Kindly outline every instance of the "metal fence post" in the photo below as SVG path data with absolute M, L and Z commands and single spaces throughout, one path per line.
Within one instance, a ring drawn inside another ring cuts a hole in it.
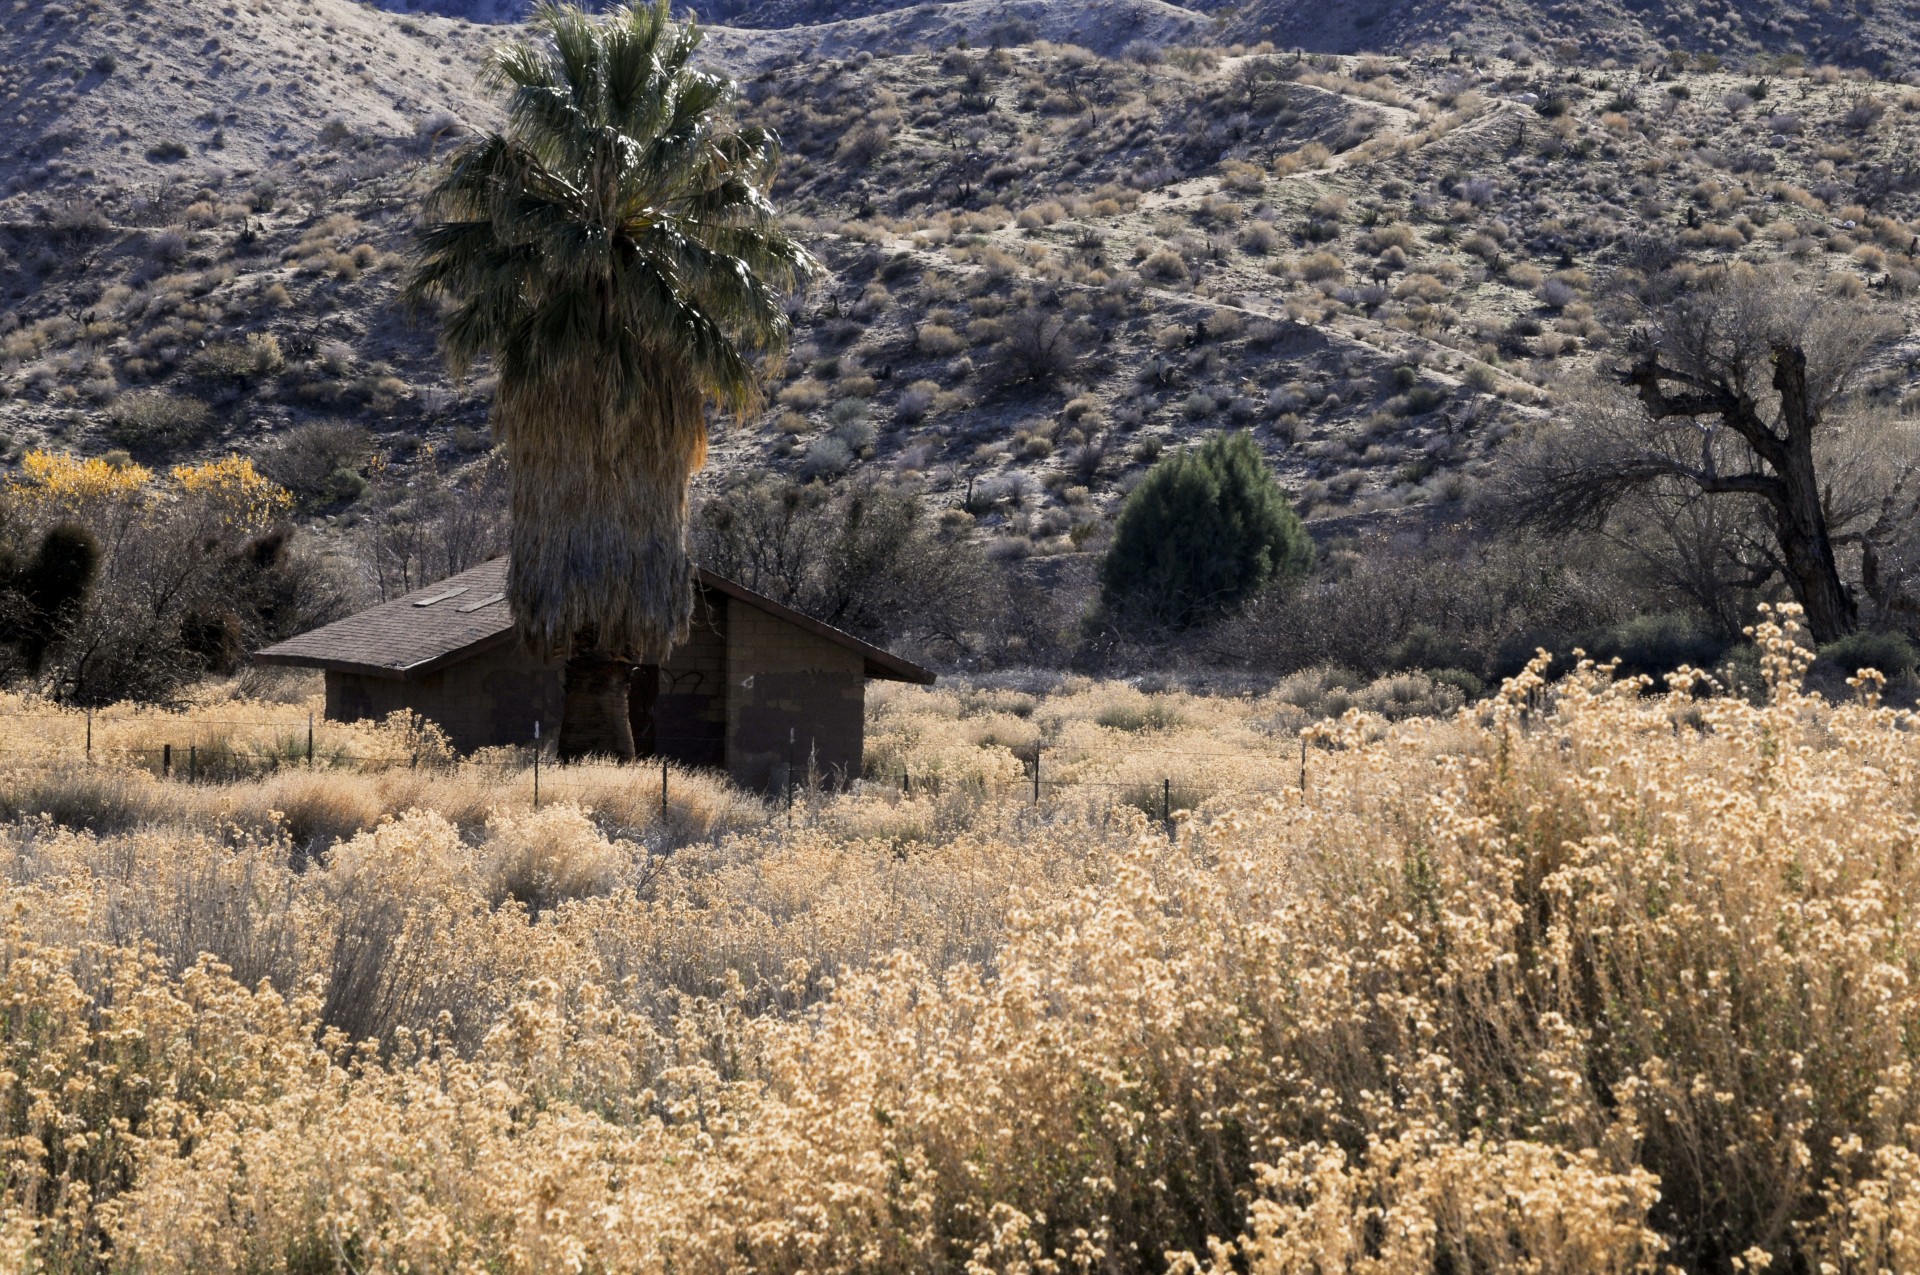
M 312 770 L 314 757 L 314 718 L 311 711 L 308 716 L 306 746 L 306 763 L 308 768 Z
M 1173 829 L 1171 818 L 1170 791 L 1170 777 L 1163 777 L 1163 818 L 1170 836 Z
M 163 745 L 162 756 L 162 778 L 170 778 L 171 768 L 172 748 L 170 743 Z
M 189 752 L 189 783 L 197 783 L 197 745 L 190 745 Z
M 669 776 L 667 760 L 664 756 L 661 760 L 661 787 L 660 810 L 661 818 L 663 822 L 667 819 L 669 810 L 669 799 L 668 790 Z
M 1041 795 L 1041 762 L 1042 748 L 1036 743 L 1033 778 L 1033 802 L 1036 806 L 1040 803 Z
M 86 713 L 86 737 L 85 748 L 86 756 L 90 760 L 92 755 L 93 733 L 93 712 L 89 708 Z

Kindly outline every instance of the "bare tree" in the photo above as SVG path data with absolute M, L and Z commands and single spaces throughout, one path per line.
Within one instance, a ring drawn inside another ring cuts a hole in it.
M 908 637 L 964 649 L 970 633 L 982 631 L 994 620 L 999 582 L 972 535 L 964 529 L 941 529 L 914 489 L 882 481 L 848 480 L 830 488 L 763 474 L 739 480 L 702 498 L 693 522 L 693 549 L 700 564 L 823 621 L 876 640 Z
M 392 466 L 376 462 L 356 545 L 359 565 L 374 594 L 383 602 L 460 572 L 507 552 L 507 506 L 504 457 L 495 452 L 457 472 L 449 459 L 424 448 L 409 478 L 401 482 Z
M 1884 413 L 1862 416 L 1843 431 L 1831 431 L 1818 456 L 1824 500 L 1837 546 L 1857 546 L 1861 586 L 1878 624 L 1913 630 L 1920 618 L 1920 455 L 1920 437 L 1912 422 Z
M 1711 498 L 1689 484 L 1674 482 L 1643 491 L 1623 501 L 1600 531 L 1613 550 L 1638 567 L 1635 575 L 1668 590 L 1698 610 L 1722 637 L 1736 636 L 1751 615 L 1766 573 L 1756 548 L 1770 538 L 1763 511 L 1755 499 Z
M 1288 100 L 1288 81 L 1298 77 L 1298 70 L 1272 57 L 1253 57 L 1242 61 L 1231 75 L 1228 99 L 1250 113 L 1268 113 L 1284 108 Z
M 1858 601 L 1842 576 L 1835 545 L 1864 540 L 1872 529 L 1855 526 L 1839 536 L 1819 460 L 1834 434 L 1852 423 L 1839 409 L 1856 375 L 1888 331 L 1883 321 L 1859 307 L 1836 302 L 1769 274 L 1740 269 L 1668 304 L 1630 343 L 1630 361 L 1616 371 L 1631 397 L 1603 394 L 1575 409 L 1571 425 L 1550 431 L 1527 451 L 1515 470 L 1519 507 L 1533 519 L 1564 527 L 1602 523 L 1627 497 L 1648 494 L 1752 502 L 1761 512 L 1766 535 L 1751 539 L 1751 588 L 1780 579 L 1803 609 L 1814 640 L 1829 642 L 1858 626 Z

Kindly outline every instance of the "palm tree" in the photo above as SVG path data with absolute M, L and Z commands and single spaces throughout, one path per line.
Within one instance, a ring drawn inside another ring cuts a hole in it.
M 406 291 L 410 303 L 444 305 L 443 348 L 456 376 L 490 355 L 497 378 L 491 419 L 508 461 L 512 528 L 508 596 L 521 637 L 536 657 L 565 661 L 565 698 L 558 745 L 561 757 L 634 754 L 626 696 L 633 665 L 659 663 L 688 631 L 693 597 L 685 545 L 689 481 L 705 460 L 708 404 L 738 415 L 755 405 L 758 385 L 755 358 L 784 350 L 789 333 L 783 295 L 814 271 L 813 259 L 782 230 L 768 196 L 779 155 L 775 137 L 735 122 L 736 85 L 688 65 L 702 33 L 671 20 L 666 0 L 634 1 L 596 18 L 571 5 L 542 3 L 529 18 L 532 37 L 503 44 L 487 60 L 488 81 L 507 94 L 507 126 L 457 151 L 427 200 L 420 258 Z

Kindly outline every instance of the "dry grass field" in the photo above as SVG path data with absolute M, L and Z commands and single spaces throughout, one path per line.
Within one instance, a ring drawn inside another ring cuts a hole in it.
M 196 701 L 175 710 L 126 703 L 90 713 L 18 695 L 0 695 L 0 813 L 109 835 L 159 823 L 285 839 L 301 853 L 315 853 L 413 808 L 431 809 L 464 832 L 477 833 L 498 813 L 528 814 L 542 806 L 575 804 L 609 834 L 639 838 L 657 850 L 794 820 L 785 800 L 741 793 L 697 770 L 668 766 L 664 819 L 660 768 L 545 764 L 537 783 L 531 751 L 505 747 L 457 757 L 434 725 L 402 714 L 376 724 L 326 722 L 316 677 L 266 679 L 253 675 L 200 687 Z M 1419 672 L 1369 679 L 1318 668 L 1241 695 L 1141 690 L 1134 684 L 1043 672 L 967 681 L 933 691 L 881 684 L 870 691 L 866 773 L 846 793 L 830 793 L 828 776 L 807 777 L 795 791 L 799 822 L 858 836 L 917 837 L 969 825 L 984 811 L 1034 802 L 1033 755 L 1040 754 L 1039 805 L 1045 809 L 1126 804 L 1165 820 L 1178 811 L 1216 810 L 1299 787 L 1304 730 L 1356 708 L 1387 720 L 1450 712 L 1464 702 L 1460 687 Z
M 805 794 L 793 817 L 686 775 L 664 830 L 610 771 L 554 777 L 556 800 L 535 812 L 515 788 L 430 759 L 380 778 L 335 758 L 190 786 L 118 760 L 180 733 L 182 720 L 135 712 L 96 715 L 94 757 L 34 782 L 119 784 L 124 813 L 98 833 L 23 814 L 0 831 L 4 1240 L 8 1269 L 135 1271 L 1139 1270 L 1302 1272 L 1913 1269 L 1920 1202 L 1915 1088 L 1916 739 L 1912 715 L 1879 706 L 1871 676 L 1840 706 L 1799 690 L 1807 655 L 1771 625 L 1759 631 L 1772 691 L 1756 702 L 1686 679 L 1662 693 L 1585 668 L 1554 682 L 1533 671 L 1478 707 L 1397 721 L 1359 710 L 1321 721 L 1282 698 L 1151 694 L 1100 683 L 896 694 L 874 705 L 872 783 L 849 795 Z M 1184 760 L 1198 809 L 1170 823 L 1088 784 L 1032 801 L 1019 758 L 1037 741 L 1066 777 L 1130 784 Z M 255 705 L 248 729 L 236 704 L 207 704 L 187 715 L 240 751 L 303 753 L 305 707 Z M 304 796 L 375 824 L 312 854 L 258 816 Z M 71 726 L 9 705 L 6 758 L 72 746 Z M 431 741 L 394 724 L 338 735 L 365 757 L 410 758 Z

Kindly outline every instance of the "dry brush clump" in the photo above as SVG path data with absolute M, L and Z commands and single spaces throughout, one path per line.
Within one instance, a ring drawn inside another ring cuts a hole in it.
M 1477 711 L 1394 726 L 1358 715 L 1319 729 L 1308 790 L 1166 833 L 1142 820 L 989 812 L 974 832 L 919 844 L 851 837 L 817 824 L 730 839 L 663 860 L 604 837 L 576 810 L 503 817 L 479 845 L 429 813 L 386 822 L 297 874 L 273 840 L 161 830 L 110 838 L 15 824 L 0 843 L 0 983 L 6 984 L 7 1202 L 0 1232 L 12 1268 L 171 1271 L 1166 1269 L 1205 1271 L 1909 1269 L 1920 1202 L 1913 1067 L 1916 746 L 1911 715 L 1878 706 L 1873 675 L 1840 707 L 1799 689 L 1808 656 L 1770 624 L 1757 631 L 1773 690 L 1754 703 L 1684 675 L 1662 694 L 1588 666 L 1553 684 L 1534 668 Z M 1131 733 L 1173 728 L 1117 694 L 1097 712 Z M 984 705 L 1024 722 L 1012 692 Z

